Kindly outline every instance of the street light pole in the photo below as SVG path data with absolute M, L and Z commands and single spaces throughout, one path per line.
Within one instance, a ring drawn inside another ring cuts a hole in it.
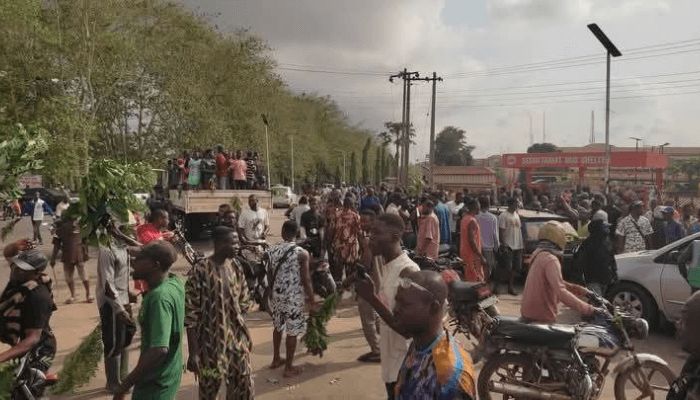
M 292 191 L 294 191 L 295 187 L 295 179 L 294 158 L 294 136 L 290 134 L 291 148 L 291 183 Z
M 268 123 L 268 121 L 265 114 L 260 114 L 263 121 L 265 128 L 266 151 L 267 178 L 267 182 L 268 190 L 271 186 L 271 157 L 269 147 Z
M 588 25 L 589 29 L 605 48 L 607 52 L 606 55 L 606 102 L 605 125 L 605 167 L 604 176 L 605 192 L 607 193 L 609 189 L 610 169 L 610 151 L 609 128 L 610 100 L 610 79 L 611 57 L 618 57 L 622 55 L 621 53 L 600 28 L 597 24 L 593 23 Z

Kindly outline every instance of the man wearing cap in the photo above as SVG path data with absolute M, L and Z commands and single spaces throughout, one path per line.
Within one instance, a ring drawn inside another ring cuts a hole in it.
M 184 283 L 177 276 L 169 273 L 170 268 L 177 258 L 177 253 L 174 247 L 168 242 L 157 240 L 144 246 L 136 253 L 132 264 L 134 279 L 143 279 L 148 284 L 149 290 L 144 296 L 138 320 L 141 327 L 141 336 L 140 355 L 137 365 L 115 390 L 114 400 L 126 399 L 126 393 L 134 386 L 133 400 L 159 399 L 161 400 L 174 399 L 180 384 L 183 370 L 182 347 L 182 338 L 184 329 L 185 297 Z
M 48 260 L 42 252 L 36 249 L 30 248 L 28 241 L 24 240 L 6 246 L 4 250 L 4 256 L 10 260 L 11 272 L 10 279 L 0 298 L 0 341 L 13 347 L 0 354 L 0 364 L 23 356 L 31 350 L 36 349 L 37 357 L 29 360 L 31 366 L 45 372 L 49 369 L 56 351 L 56 341 L 49 324 L 52 313 L 56 310 L 51 291 L 51 281 L 43 272 L 48 264 Z
M 619 221 L 615 231 L 617 238 L 617 248 L 618 254 L 645 250 L 652 248 L 651 243 L 651 236 L 654 232 L 648 219 L 642 215 L 642 211 L 643 205 L 642 201 L 634 201 L 630 206 L 628 215 Z

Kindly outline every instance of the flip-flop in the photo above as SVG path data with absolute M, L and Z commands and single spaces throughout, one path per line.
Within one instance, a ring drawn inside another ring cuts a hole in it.
M 86 299 L 86 303 L 93 303 L 95 299 L 93 297 L 89 297 Z
M 380 354 L 369 352 L 358 357 L 357 360 L 361 362 L 377 363 L 380 362 Z
M 64 304 L 69 305 L 74 303 L 74 301 L 75 301 L 73 297 L 71 297 L 67 299 L 64 303 Z

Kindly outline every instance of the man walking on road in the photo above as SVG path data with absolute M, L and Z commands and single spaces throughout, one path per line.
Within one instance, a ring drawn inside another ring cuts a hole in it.
M 522 256 L 524 246 L 521 228 L 522 228 L 521 221 L 517 212 L 517 200 L 514 198 L 508 198 L 506 203 L 508 208 L 498 216 L 498 225 L 500 236 L 500 241 L 504 255 L 503 267 L 508 271 L 508 293 L 512 295 L 516 294 L 514 287 L 514 282 L 515 274 L 521 270 L 522 266 Z M 494 287 L 495 292 L 497 289 L 497 282 Z
M 309 267 L 309 255 L 307 251 L 296 245 L 295 241 L 298 231 L 298 226 L 294 220 L 284 221 L 282 229 L 283 242 L 270 248 L 269 252 L 272 293 L 270 306 L 272 311 L 273 327 L 273 358 L 270 368 L 275 369 L 284 365 L 284 377 L 289 378 L 300 374 L 302 369 L 293 365 L 298 337 L 304 334 L 306 330 L 306 318 L 305 305 L 308 310 L 312 309 L 314 302 L 314 297 Z M 282 337 L 286 333 L 285 345 L 286 351 L 286 359 L 280 356 Z
M 47 203 L 40 197 L 40 194 L 37 190 L 35 198 L 32 202 L 29 203 L 28 212 L 31 212 L 32 220 L 33 236 L 33 240 L 39 242 L 39 244 L 43 244 L 43 240 L 41 234 L 41 226 L 44 220 L 45 214 L 53 215 L 53 212 Z
M 243 317 L 250 307 L 249 294 L 242 268 L 234 258 L 238 244 L 238 239 L 235 229 L 219 225 L 212 232 L 214 254 L 196 264 L 189 273 L 186 285 L 186 306 L 185 325 L 187 332 L 189 355 L 187 369 L 196 374 L 199 381 L 199 397 L 204 400 L 215 400 L 221 386 L 225 379 L 227 399 L 254 399 L 254 393 L 250 362 L 251 338 Z
M 183 370 L 182 353 L 182 337 L 184 328 L 185 300 L 184 286 L 179 277 L 169 273 L 170 268 L 177 258 L 177 252 L 171 244 L 159 240 L 142 247 L 136 254 L 133 261 L 133 279 L 141 279 L 146 281 L 150 289 L 143 299 L 139 317 L 141 328 L 141 338 L 140 355 L 137 365 L 115 390 L 114 400 L 126 399 L 126 393 L 134 386 L 132 400 L 149 400 L 154 399 L 165 400 L 174 399 L 180 385 Z
M 381 368 L 382 379 L 385 383 L 388 399 L 394 399 L 395 387 L 398 374 L 407 351 L 409 342 L 398 330 L 390 310 L 394 309 L 396 302 L 396 294 L 402 278 L 406 277 L 412 272 L 419 271 L 419 267 L 403 251 L 401 247 L 401 239 L 405 228 L 403 220 L 395 214 L 384 214 L 377 217 L 371 229 L 370 240 L 370 246 L 373 254 L 382 256 L 385 262 L 378 271 L 378 282 L 374 282 L 367 276 L 358 276 L 356 287 L 358 295 L 368 302 L 378 313 L 382 319 L 380 340 Z

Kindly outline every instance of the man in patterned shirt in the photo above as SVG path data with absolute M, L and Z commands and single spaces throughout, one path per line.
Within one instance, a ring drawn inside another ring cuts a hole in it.
M 653 232 L 651 224 L 647 218 L 642 215 L 643 202 L 639 201 L 634 201 L 630 206 L 628 215 L 620 220 L 617 225 L 616 230 L 618 254 L 645 250 L 652 248 L 651 243 L 651 236 Z
M 236 231 L 230 227 L 219 226 L 214 229 L 212 234 L 214 249 L 213 255 L 196 264 L 189 273 L 186 285 L 186 310 L 185 321 L 190 355 L 187 364 L 187 369 L 196 374 L 199 380 L 199 398 L 205 400 L 216 400 L 221 384 L 225 378 L 227 399 L 254 399 L 254 391 L 250 360 L 251 338 L 243 317 L 250 307 L 249 294 L 242 268 L 233 257 L 239 242 Z
M 393 315 L 398 331 L 413 339 L 410 347 L 399 372 L 395 390 L 395 399 L 437 399 L 442 400 L 475 399 L 474 371 L 471 359 L 466 352 L 444 328 L 442 324 L 448 290 L 440 274 L 432 271 L 418 271 L 400 279 Z

